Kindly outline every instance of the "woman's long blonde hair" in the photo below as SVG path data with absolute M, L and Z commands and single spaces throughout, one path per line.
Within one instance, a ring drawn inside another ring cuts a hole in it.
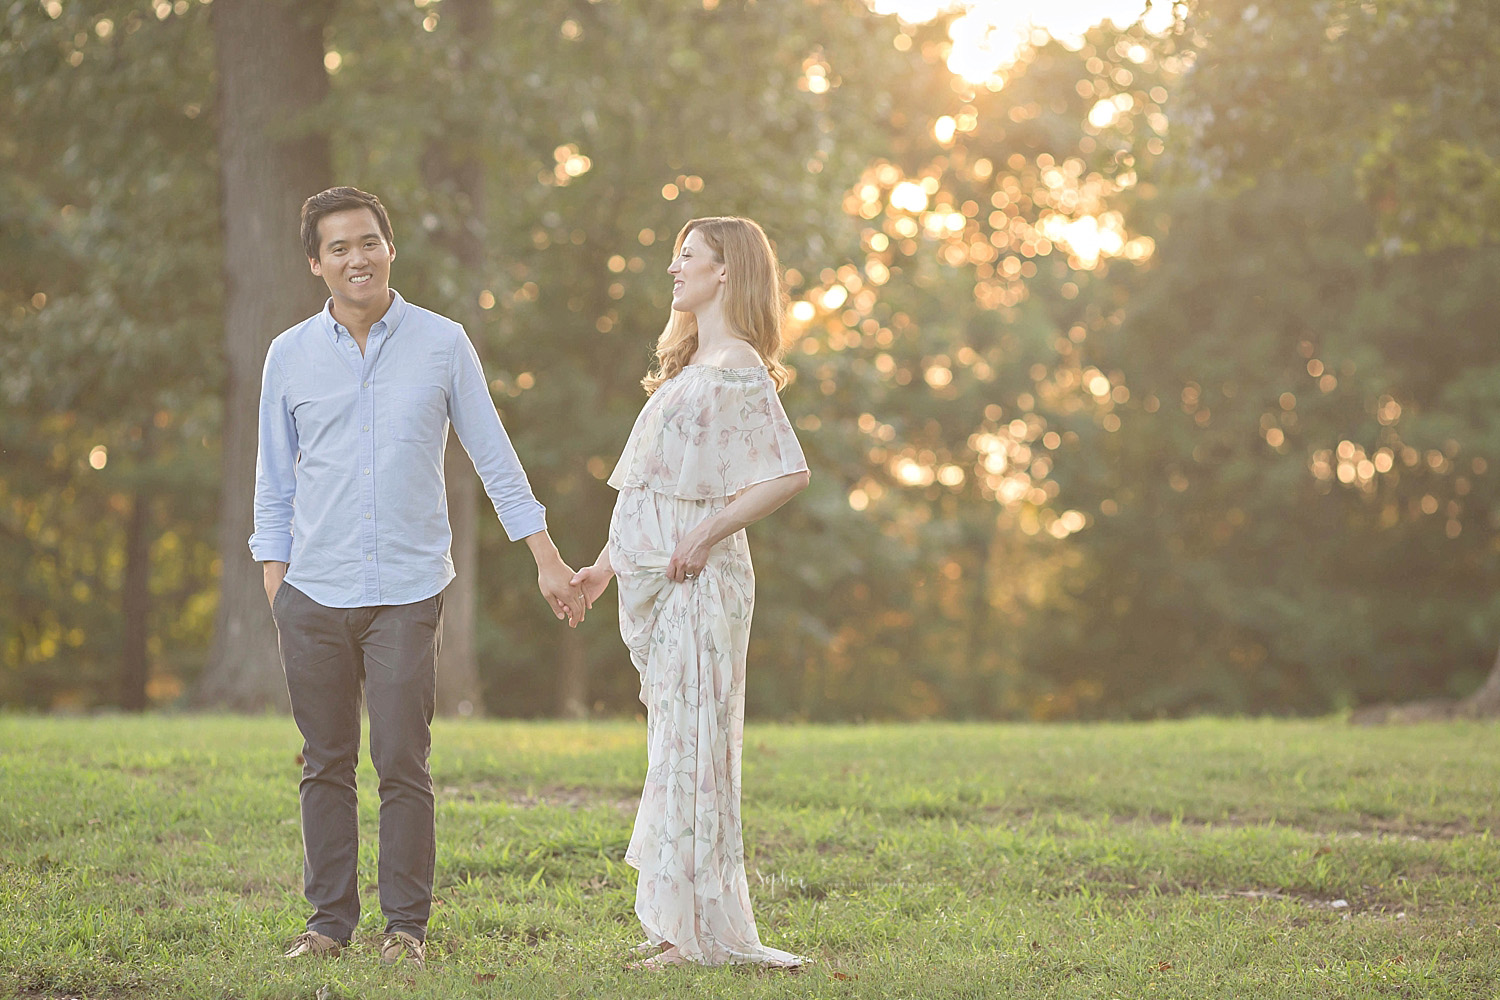
M 756 349 L 779 391 L 786 384 L 789 376 L 781 361 L 784 351 L 782 329 L 787 300 L 781 270 L 771 244 L 761 227 L 752 220 L 735 217 L 709 217 L 689 221 L 680 231 L 674 244 L 674 259 L 690 232 L 698 231 L 714 255 L 715 262 L 728 265 L 723 295 L 723 314 L 728 325 Z M 641 381 L 648 394 L 681 371 L 698 348 L 697 320 L 694 313 L 674 310 L 657 343 L 655 368 Z

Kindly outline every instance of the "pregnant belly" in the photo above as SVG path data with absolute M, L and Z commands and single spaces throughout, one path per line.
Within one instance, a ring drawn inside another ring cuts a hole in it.
M 609 538 L 612 563 L 617 574 L 630 573 L 642 559 L 653 568 L 659 563 L 663 566 L 682 538 L 705 519 L 722 510 L 728 499 L 688 500 L 640 488 L 629 488 L 620 492 L 612 515 Z M 711 565 L 744 549 L 744 532 L 738 532 L 713 546 L 709 561 Z
M 649 639 L 662 606 L 676 596 L 684 599 L 697 590 L 713 604 L 722 603 L 725 587 L 736 593 L 753 594 L 753 575 L 744 531 L 739 531 L 712 546 L 704 572 L 694 579 L 674 583 L 665 576 L 669 560 L 680 539 L 704 519 L 723 509 L 728 499 L 686 500 L 633 487 L 620 493 L 611 521 L 610 552 L 620 598 L 622 633 L 638 668 L 644 668 Z

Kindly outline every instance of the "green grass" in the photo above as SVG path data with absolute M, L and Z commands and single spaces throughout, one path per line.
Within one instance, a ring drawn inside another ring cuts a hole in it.
M 295 729 L 289 719 L 225 717 L 0 718 L 0 995 L 55 998 L 706 997 L 913 998 L 944 997 L 1167 998 L 1500 997 L 1500 795 L 1500 729 L 1476 723 L 1362 730 L 1336 721 L 1198 721 L 1136 725 L 749 727 L 744 808 L 752 894 L 763 939 L 818 960 L 798 976 L 741 969 L 687 969 L 652 975 L 622 970 L 639 930 L 632 913 L 635 874 L 622 860 L 645 763 L 640 724 L 439 723 L 432 762 L 438 795 L 437 895 L 425 974 L 380 967 L 374 949 L 382 925 L 374 887 L 375 779 L 363 762 L 361 882 L 369 887 L 355 948 L 333 962 L 283 963 L 278 952 L 302 926 Z

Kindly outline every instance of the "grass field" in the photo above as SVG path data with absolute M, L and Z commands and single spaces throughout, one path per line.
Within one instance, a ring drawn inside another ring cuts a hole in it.
M 624 971 L 627 948 L 641 937 L 632 915 L 634 872 L 622 861 L 645 762 L 640 724 L 439 723 L 432 762 L 438 793 L 437 896 L 425 973 L 380 967 L 375 948 L 382 925 L 374 890 L 375 778 L 363 761 L 361 881 L 369 887 L 355 947 L 336 960 L 286 964 L 278 952 L 302 926 L 295 729 L 289 719 L 228 717 L 42 718 L 0 715 L 0 996 L 61 998 L 688 997 L 944 998 L 1490 998 L 1500 996 L 1500 795 L 1500 730 L 1480 723 L 1368 729 L 1324 721 L 1198 721 L 1133 725 L 749 727 L 744 807 L 752 893 L 763 939 L 818 960 L 802 974 L 699 968 L 653 974 Z

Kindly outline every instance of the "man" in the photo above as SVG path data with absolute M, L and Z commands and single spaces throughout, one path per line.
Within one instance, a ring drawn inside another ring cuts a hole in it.
M 300 787 L 305 895 L 315 911 L 285 957 L 334 956 L 347 945 L 358 922 L 356 765 L 359 751 L 361 688 L 369 709 L 371 754 L 380 781 L 379 891 L 387 927 L 380 959 L 423 966 L 435 860 L 434 803 L 428 761 L 444 588 L 454 578 L 443 474 L 444 443 L 450 421 L 479 475 L 510 540 L 524 539 L 536 560 L 539 588 L 558 618 L 575 625 L 585 616 L 582 600 L 546 529 L 544 516 L 493 405 L 477 354 L 460 324 L 405 302 L 388 284 L 395 251 L 390 221 L 378 197 L 339 186 L 313 196 L 302 207 L 301 233 L 311 272 L 324 280 L 331 296 L 323 311 L 276 337 L 266 357 L 261 404 L 252 556 L 262 564 L 294 716 L 304 740 L 304 770 Z

